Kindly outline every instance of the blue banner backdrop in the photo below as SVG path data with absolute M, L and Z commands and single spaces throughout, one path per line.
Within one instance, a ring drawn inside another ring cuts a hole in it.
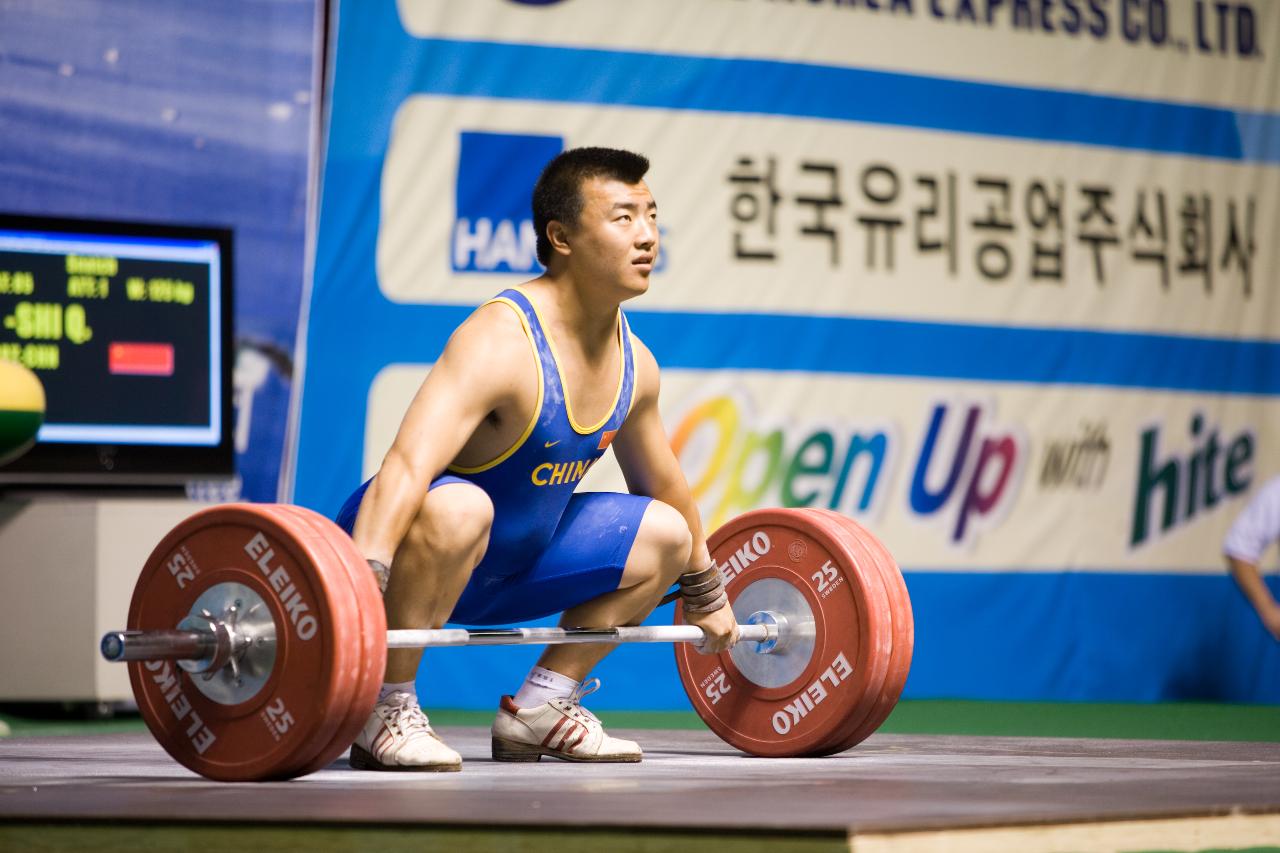
M 1074 425 L 1077 404 L 1114 419 L 1104 486 L 1086 485 L 1066 512 L 1022 466 L 978 539 L 932 545 L 911 533 L 926 511 L 906 501 L 912 465 L 884 464 L 894 486 L 881 513 L 887 541 L 903 563 L 916 614 L 916 656 L 906 696 L 1147 702 L 1171 698 L 1280 703 L 1280 648 L 1261 629 L 1220 565 L 1216 542 L 1240 499 L 1235 493 L 1195 520 L 1194 548 L 1179 548 L 1169 509 L 1156 544 L 1126 538 L 1160 499 L 1172 508 L 1178 491 L 1133 484 L 1153 462 L 1136 448 L 1159 437 L 1142 418 L 1185 424 L 1182 406 L 1247 430 L 1251 483 L 1280 468 L 1266 408 L 1280 389 L 1280 345 L 1273 336 L 1277 304 L 1261 270 L 1274 269 L 1264 223 L 1275 222 L 1280 130 L 1276 84 L 1214 104 L 1095 87 L 1021 83 L 971 74 L 860 67 L 854 52 L 845 60 L 758 56 L 734 43 L 732 24 L 716 31 L 726 40 L 700 55 L 678 43 L 682 27 L 666 27 L 673 44 L 633 48 L 605 29 L 598 44 L 566 33 L 602 7 L 585 2 L 538 9 L 498 0 L 449 9 L 406 1 L 342 4 L 336 31 L 314 283 L 307 311 L 307 350 L 293 497 L 331 516 L 376 462 L 404 408 L 383 408 L 384 379 L 402 366 L 426 371 L 457 324 L 486 296 L 538 272 L 526 248 L 527 216 L 510 197 L 529 193 L 521 159 L 529 146 L 628 143 L 639 149 L 715 147 L 710 137 L 671 142 L 677 123 L 752 122 L 788 129 L 817 149 L 836 133 L 944 145 L 958 157 L 1035 157 L 1036 176 L 1060 166 L 1082 184 L 1107 157 L 1106 176 L 1124 175 L 1127 163 L 1194 183 L 1200 170 L 1224 169 L 1262 187 L 1247 203 L 1256 253 L 1245 253 L 1243 303 L 1202 318 L 1188 310 L 1149 321 L 1105 302 L 1075 323 L 1023 296 L 996 304 L 989 280 L 967 305 L 937 278 L 940 297 L 899 304 L 863 290 L 866 312 L 849 308 L 821 275 L 793 274 L 761 285 L 768 305 L 788 286 L 797 302 L 785 311 L 731 293 L 723 281 L 754 283 L 742 254 L 689 234 L 705 227 L 676 201 L 666 256 L 703 272 L 626 307 L 634 329 L 653 349 L 685 411 L 697 413 L 699 378 L 731 375 L 752 388 L 792 388 L 773 414 L 781 422 L 812 402 L 818 382 L 849 383 L 816 423 L 884 401 L 886 443 L 919 447 L 918 484 L 928 479 L 934 434 L 921 444 L 918 416 L 937 396 L 999 401 L 1001 416 L 1033 424 L 1045 404 Z M 519 683 L 536 650 L 479 649 L 428 653 L 419 685 L 426 705 L 488 708 Z M 601 708 L 686 708 L 666 648 L 621 648 L 602 665 Z M 1210 61 L 1151 45 L 1131 45 L 1129 22 L 1101 32 L 1056 35 L 1071 68 L 1117 61 L 1113 79 L 1158 48 L 1165 63 Z M 754 45 L 770 42 L 761 15 L 809 16 L 814 44 L 847 10 L 711 1 L 688 15 L 755 14 Z M 903 47 L 909 61 L 954 32 L 919 10 L 873 23 L 925 35 Z M 1250 43 L 1223 61 L 1248 65 L 1277 52 L 1275 22 L 1257 12 L 1258 53 Z M 1075 265 L 1065 278 L 1099 301 L 1124 289 L 1103 290 L 1099 262 Z M 729 181 L 760 181 L 729 170 L 762 144 L 736 135 L 721 154 Z M 706 191 L 693 165 L 655 160 L 653 184 L 663 206 L 659 172 Z M 1013 52 L 1029 34 L 990 28 L 966 37 Z M 1018 426 L 1009 445 L 1041 456 L 1051 442 L 1033 426 Z M 899 181 L 891 166 L 876 161 L 862 173 L 868 199 L 888 196 L 867 186 L 867 175 Z M 1231 197 L 1229 213 L 1240 220 L 1247 202 Z M 541 32 L 560 32 L 566 44 L 547 44 Z M 805 160 L 808 175 L 836 168 Z M 521 26 L 541 42 L 523 43 Z

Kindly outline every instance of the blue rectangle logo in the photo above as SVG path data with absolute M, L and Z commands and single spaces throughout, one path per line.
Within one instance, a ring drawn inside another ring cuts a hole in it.
M 564 149 L 564 138 L 556 136 L 519 135 L 464 130 L 460 135 L 460 151 L 456 181 L 456 210 L 451 244 L 453 272 L 510 273 L 535 274 L 542 270 L 536 256 L 536 237 L 531 210 L 532 189 L 544 166 Z

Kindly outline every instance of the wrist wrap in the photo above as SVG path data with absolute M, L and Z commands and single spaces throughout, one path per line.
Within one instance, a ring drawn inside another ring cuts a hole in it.
M 682 601 L 682 607 L 685 613 L 696 613 L 711 612 L 719 609 L 727 603 L 727 595 L 724 589 L 723 577 L 718 567 L 714 563 L 707 568 L 699 571 L 683 573 L 679 578 L 679 590 Z

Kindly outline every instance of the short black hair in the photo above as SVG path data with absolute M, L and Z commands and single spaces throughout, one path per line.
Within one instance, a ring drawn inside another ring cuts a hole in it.
M 639 184 L 649 168 L 649 160 L 642 155 L 625 150 L 600 147 L 580 147 L 566 150 L 555 157 L 545 166 L 534 187 L 532 201 L 533 222 L 536 233 L 536 250 L 539 261 L 546 266 L 552 254 L 551 244 L 546 232 L 548 224 L 553 220 L 572 225 L 577 223 L 582 211 L 583 203 L 581 187 L 586 180 L 598 177 L 617 180 L 629 184 Z

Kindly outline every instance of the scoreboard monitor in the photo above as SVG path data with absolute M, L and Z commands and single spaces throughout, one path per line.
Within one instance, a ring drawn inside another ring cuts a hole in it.
M 191 479 L 231 476 L 234 471 L 231 406 L 232 332 L 232 233 L 226 229 L 183 225 L 56 219 L 0 214 L 0 359 L 18 362 L 33 370 L 44 386 L 47 412 L 33 449 L 0 468 L 0 485 L 175 485 Z

